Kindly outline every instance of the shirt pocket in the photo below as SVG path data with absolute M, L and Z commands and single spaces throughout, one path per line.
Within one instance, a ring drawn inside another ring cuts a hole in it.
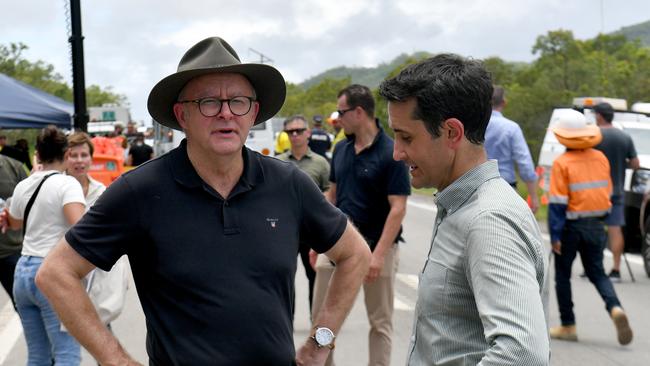
M 448 287 L 448 270 L 444 265 L 428 259 L 423 272 L 420 276 L 417 307 L 416 312 L 419 316 L 426 316 L 439 313 L 445 311 L 447 293 Z

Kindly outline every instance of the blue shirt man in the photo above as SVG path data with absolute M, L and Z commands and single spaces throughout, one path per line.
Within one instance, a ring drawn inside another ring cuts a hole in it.
M 537 177 L 531 155 L 521 129 L 517 123 L 504 117 L 502 111 L 506 104 L 505 93 L 504 88 L 495 85 L 492 100 L 492 112 L 490 120 L 485 133 L 485 141 L 484 145 L 488 159 L 494 159 L 498 161 L 498 166 L 501 177 L 514 187 L 516 186 L 515 163 L 520 176 L 526 184 L 531 200 L 530 204 L 533 212 L 536 212 L 539 206 L 539 200 L 536 187 Z

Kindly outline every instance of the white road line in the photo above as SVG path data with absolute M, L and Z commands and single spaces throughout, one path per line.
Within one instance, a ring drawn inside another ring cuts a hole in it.
M 8 301 L 0 312 L 0 324 L 6 324 L 3 329 L 0 330 L 0 365 L 3 365 L 22 333 L 22 326 L 18 314 L 14 311 L 13 306 L 11 301 Z
M 436 208 L 432 205 L 425 204 L 411 201 L 408 201 L 408 205 L 421 209 L 430 211 L 435 213 Z M 626 255 L 629 262 L 638 265 L 643 265 L 643 260 L 639 254 L 633 254 L 627 253 Z M 546 242 L 550 242 L 550 236 L 546 233 L 542 233 L 542 237 Z M 604 254 L 606 257 L 611 258 L 612 254 L 608 249 L 605 249 Z
M 626 253 L 626 256 L 629 262 L 633 264 L 639 265 L 643 266 L 643 260 L 639 254 Z M 612 257 L 612 253 L 609 249 L 605 249 L 604 252 L 604 256 L 610 258 Z M 542 237 L 546 242 L 550 242 L 550 238 L 549 234 L 545 233 L 542 233 Z
M 393 305 L 395 310 L 409 311 L 413 311 L 414 309 L 414 305 L 412 301 L 406 299 L 400 295 L 396 293 L 395 292 L 394 301 L 394 305 Z
M 421 209 L 426 210 L 433 212 L 437 211 L 436 210 L 436 208 L 434 206 L 416 202 L 412 201 L 408 201 L 408 205 Z
M 415 307 L 414 299 L 408 298 L 399 293 L 395 290 L 394 299 L 394 309 L 398 310 L 409 311 L 414 311 Z M 396 279 L 404 284 L 408 287 L 416 291 L 418 286 L 418 275 L 399 273 L 396 275 Z
M 398 280 L 414 290 L 416 290 L 417 292 L 418 287 L 418 283 L 419 279 L 418 275 L 413 274 L 397 273 L 396 277 L 397 279 Z

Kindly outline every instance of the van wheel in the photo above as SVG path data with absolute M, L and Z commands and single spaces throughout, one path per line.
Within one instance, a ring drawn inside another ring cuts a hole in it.
M 641 245 L 642 246 L 641 251 L 643 258 L 643 262 L 646 273 L 650 278 L 650 217 L 645 221 L 644 230 L 645 234 L 644 235 Z

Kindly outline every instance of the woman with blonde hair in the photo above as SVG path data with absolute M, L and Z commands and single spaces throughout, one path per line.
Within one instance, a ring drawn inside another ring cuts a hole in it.
M 93 270 L 87 277 L 86 289 L 102 321 L 110 330 L 110 322 L 120 314 L 123 308 L 128 284 L 127 271 L 125 259 L 121 258 L 113 267 L 109 273 L 100 269 Z M 89 174 L 94 148 L 91 138 L 86 133 L 78 132 L 68 135 L 68 150 L 66 154 L 67 174 L 77 179 L 81 185 L 86 199 L 86 211 L 94 204 L 106 188 L 102 183 L 92 178 Z

